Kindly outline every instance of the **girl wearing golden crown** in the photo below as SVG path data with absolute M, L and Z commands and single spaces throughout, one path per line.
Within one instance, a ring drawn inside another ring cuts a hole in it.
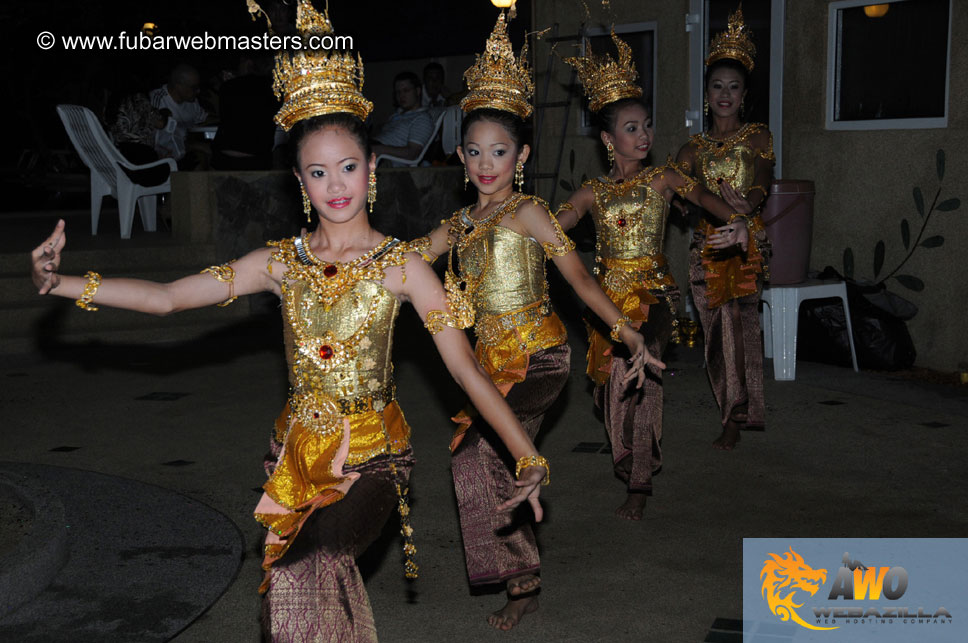
M 720 413 L 722 435 L 713 443 L 718 449 L 731 450 L 739 440 L 741 428 L 762 430 L 765 424 L 765 406 L 763 394 L 762 344 L 758 307 L 768 243 L 759 211 L 767 196 L 775 161 L 770 130 L 763 124 L 741 122 L 749 72 L 753 70 L 755 50 L 739 8 L 729 19 L 728 30 L 714 37 L 706 63 L 705 99 L 711 122 L 709 130 L 693 136 L 680 150 L 676 162 L 706 188 L 727 200 L 739 212 L 751 212 L 726 219 L 707 209 L 696 231 L 690 253 L 690 286 L 704 332 L 707 371 Z M 715 241 L 725 237 L 730 244 L 727 249 Z
M 558 220 L 565 231 L 575 226 L 580 218 L 591 212 L 596 230 L 596 270 L 603 289 L 644 338 L 651 353 L 660 356 L 676 332 L 676 311 L 680 295 L 662 252 L 670 201 L 676 193 L 727 218 L 733 211 L 730 206 L 678 170 L 674 165 L 652 167 L 645 165 L 654 136 L 647 107 L 641 99 L 642 90 L 635 82 L 637 76 L 629 45 L 611 33 L 619 54 L 618 60 L 593 54 L 587 42 L 587 55 L 565 59 L 576 69 L 600 129 L 600 136 L 612 164 L 608 174 L 588 181 L 559 208 Z M 628 391 L 623 384 L 627 374 L 627 362 L 612 357 L 622 354 L 621 348 L 608 338 L 596 320 L 589 320 L 588 376 L 595 382 L 595 403 L 602 409 L 611 444 L 615 474 L 627 484 L 627 496 L 615 513 L 628 520 L 641 520 L 647 497 L 652 491 L 652 473 L 661 466 L 661 446 L 663 395 L 661 376 L 651 372 L 642 390 Z
M 446 287 L 463 298 L 462 309 L 474 318 L 478 358 L 531 436 L 536 435 L 545 413 L 561 391 L 568 375 L 570 351 L 564 326 L 550 307 L 544 262 L 550 258 L 579 295 L 612 329 L 611 336 L 628 344 L 631 364 L 624 382 L 642 384 L 645 364 L 665 367 L 648 353 L 641 336 L 628 327 L 629 319 L 617 309 L 589 275 L 542 199 L 513 191 L 512 180 L 523 183 L 523 165 L 530 152 L 521 135 L 525 118 L 533 111 L 528 101 L 533 90 L 524 52 L 516 61 L 508 38 L 505 18 L 502 12 L 478 62 L 464 74 L 470 91 L 460 105 L 466 113 L 462 126 L 462 144 L 458 149 L 469 182 L 477 189 L 477 202 L 458 211 L 430 235 L 425 252 L 430 260 L 448 252 Z M 460 425 L 452 445 L 452 464 L 468 574 L 471 585 L 506 583 L 508 604 L 487 618 L 493 627 L 508 631 L 537 606 L 539 559 L 534 534 L 529 524 L 507 514 L 496 516 L 485 507 L 503 502 L 513 490 L 513 479 L 503 453 L 490 428 L 463 413 L 455 419 Z M 461 268 L 458 276 L 455 265 L 455 254 Z
M 32 254 L 33 280 L 39 292 L 77 299 L 77 305 L 89 311 L 106 306 L 159 314 L 229 302 L 245 294 L 268 291 L 281 297 L 291 388 L 289 401 L 276 422 L 269 479 L 254 514 L 268 530 L 265 543 L 264 624 L 270 641 L 376 641 L 373 615 L 355 560 L 375 538 L 395 506 L 400 513 L 408 577 L 416 577 L 406 487 L 413 461 L 409 441 L 410 430 L 397 403 L 390 359 L 393 326 L 402 301 L 409 301 L 425 323 L 447 367 L 518 463 L 518 476 L 500 502 L 489 504 L 483 513 L 507 512 L 527 499 L 540 519 L 539 484 L 548 480 L 548 466 L 497 389 L 479 365 L 435 273 L 409 245 L 384 236 L 370 226 L 365 206 L 375 200 L 375 163 L 361 122 L 373 107 L 362 95 L 362 63 L 349 54 L 304 51 L 277 59 L 275 87 L 285 101 L 275 121 L 290 132 L 297 153 L 294 172 L 302 187 L 307 216 L 315 208 L 320 223 L 313 233 L 272 243 L 236 261 L 166 284 L 130 279 L 103 279 L 92 271 L 84 277 L 62 276 L 57 272 L 66 240 L 63 220 Z M 300 33 L 332 33 L 327 16 L 315 12 L 308 0 L 299 1 Z

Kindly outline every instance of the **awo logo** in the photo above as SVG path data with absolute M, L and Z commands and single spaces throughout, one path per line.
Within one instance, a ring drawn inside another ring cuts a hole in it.
M 813 569 L 792 547 L 782 556 L 770 552 L 759 575 L 762 582 L 761 595 L 767 602 L 772 613 L 784 621 L 792 621 L 810 630 L 833 630 L 845 625 L 861 624 L 926 623 L 951 623 L 953 617 L 942 605 L 933 610 L 923 607 L 895 606 L 904 596 L 909 586 L 909 573 L 904 567 L 897 565 L 866 566 L 845 552 L 827 595 L 828 605 L 810 607 L 812 614 L 805 619 L 796 611 L 804 606 L 804 602 L 797 602 L 797 592 L 805 592 L 814 597 L 826 582 L 827 569 Z
M 803 607 L 803 603 L 797 603 L 794 598 L 798 591 L 804 591 L 812 595 L 816 594 L 826 580 L 827 569 L 815 569 L 806 564 L 803 558 L 791 548 L 782 557 L 772 553 L 768 553 L 772 560 L 766 560 L 760 574 L 762 583 L 761 594 L 766 600 L 772 613 L 784 621 L 790 620 L 808 629 L 819 630 L 838 629 L 834 627 L 820 627 L 812 625 L 801 618 L 795 609 Z

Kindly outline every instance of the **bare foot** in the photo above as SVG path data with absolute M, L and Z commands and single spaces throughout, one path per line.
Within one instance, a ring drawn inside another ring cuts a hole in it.
M 517 597 L 537 590 L 541 583 L 540 577 L 533 574 L 527 574 L 507 580 L 507 594 L 512 597 Z
M 638 521 L 642 520 L 648 494 L 642 493 L 629 492 L 624 503 L 616 509 L 615 514 L 620 517 L 627 520 Z
M 740 439 L 740 426 L 735 422 L 728 420 L 721 435 L 713 444 L 716 449 L 723 450 L 733 450 Z
M 538 597 L 533 593 L 527 596 L 510 596 L 506 605 L 501 609 L 488 616 L 487 620 L 490 625 L 496 629 L 507 631 L 516 626 L 524 615 L 532 613 L 538 609 Z

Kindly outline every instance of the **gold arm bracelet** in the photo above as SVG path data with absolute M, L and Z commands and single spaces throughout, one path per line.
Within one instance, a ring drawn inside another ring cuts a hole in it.
M 555 218 L 558 218 L 563 212 L 568 211 L 574 211 L 575 209 L 574 205 L 570 201 L 566 201 L 561 203 L 557 209 L 554 214 Z
M 631 323 L 632 320 L 627 315 L 621 315 L 614 325 L 612 326 L 610 336 L 613 341 L 617 342 L 621 342 L 620 334 L 620 330 L 625 326 Z
M 542 485 L 546 485 L 550 484 L 550 468 L 548 462 L 543 456 L 538 455 L 524 456 L 517 461 L 515 475 L 516 479 L 520 479 L 520 475 L 523 470 L 529 467 L 536 466 L 540 466 L 546 468 L 546 473 L 541 483 Z
M 440 332 L 446 327 L 451 327 L 459 330 L 469 327 L 466 325 L 462 325 L 461 321 L 451 314 L 440 310 L 432 310 L 427 313 L 424 325 L 431 335 L 435 335 Z
M 238 298 L 234 295 L 234 286 L 235 270 L 228 264 L 212 266 L 202 270 L 199 274 L 210 273 L 217 281 L 229 284 L 229 297 L 224 301 L 216 305 L 219 307 L 226 307 Z
M 768 196 L 768 192 L 763 186 L 759 185 L 752 185 L 747 192 L 747 195 L 754 190 L 759 190 L 764 196 L 764 197 Z
M 83 290 L 80 298 L 76 300 L 75 305 L 87 311 L 92 312 L 99 310 L 97 306 L 91 305 L 102 280 L 102 276 L 98 273 L 93 271 L 88 271 L 85 275 L 88 281 Z

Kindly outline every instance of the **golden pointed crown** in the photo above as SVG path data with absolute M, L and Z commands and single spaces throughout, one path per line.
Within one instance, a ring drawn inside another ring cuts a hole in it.
M 276 56 L 273 88 L 277 97 L 283 99 L 283 105 L 275 117 L 275 122 L 287 132 L 298 121 L 324 114 L 350 113 L 365 121 L 374 105 L 361 94 L 364 81 L 363 63 L 358 53 L 355 58 L 351 52 L 331 52 L 324 50 L 300 50 L 292 54 L 282 53 Z M 310 35 L 320 37 L 334 33 L 327 11 L 320 13 L 315 10 L 309 0 L 299 0 L 297 7 L 297 30 L 307 47 Z
M 565 62 L 575 68 L 585 93 L 589 100 L 589 110 L 596 112 L 609 103 L 625 98 L 640 98 L 644 90 L 635 82 L 638 76 L 632 58 L 632 51 L 630 46 L 612 31 L 611 37 L 618 51 L 618 60 L 613 59 L 606 54 L 597 55 L 592 52 L 590 40 L 585 40 L 586 55 L 566 58 Z
M 481 108 L 490 108 L 511 112 L 524 119 L 532 113 L 530 101 L 534 89 L 527 63 L 527 42 L 522 48 L 520 57 L 516 60 L 507 33 L 507 22 L 503 10 L 487 42 L 484 54 L 478 54 L 475 64 L 463 73 L 469 90 L 459 105 L 466 113 Z
M 720 59 L 729 58 L 739 61 L 750 73 L 753 69 L 756 50 L 751 38 L 751 32 L 745 24 L 740 4 L 736 11 L 729 16 L 727 30 L 716 35 L 710 43 L 710 52 L 706 60 L 707 67 Z

